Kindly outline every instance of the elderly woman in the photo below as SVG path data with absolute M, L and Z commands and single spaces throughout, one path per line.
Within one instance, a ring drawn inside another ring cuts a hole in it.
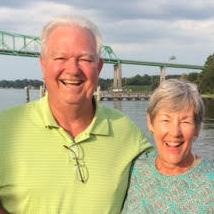
M 148 126 L 150 131 L 154 134 L 157 150 L 147 154 L 143 154 L 137 159 L 133 168 L 129 190 L 122 213 L 124 214 L 165 213 L 204 213 L 214 213 L 214 162 L 208 159 L 202 158 L 192 152 L 192 144 L 199 134 L 203 115 L 204 108 L 202 100 L 197 90 L 197 87 L 193 84 L 173 79 L 163 81 L 154 92 L 150 100 L 147 113 Z

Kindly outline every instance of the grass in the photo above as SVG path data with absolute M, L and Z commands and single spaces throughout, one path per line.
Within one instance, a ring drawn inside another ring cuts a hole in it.
M 202 94 L 202 98 L 213 98 L 214 100 L 214 94 Z
M 122 88 L 126 91 L 133 92 L 150 92 L 151 91 L 151 87 L 149 86 L 126 86 Z

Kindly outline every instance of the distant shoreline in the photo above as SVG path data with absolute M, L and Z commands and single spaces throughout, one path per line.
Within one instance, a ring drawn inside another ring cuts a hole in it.
M 203 99 L 214 99 L 214 94 L 203 94 L 201 95 Z M 0 87 L 0 89 L 9 89 L 22 90 L 26 88 L 15 88 L 9 87 L 11 88 L 6 88 Z M 29 89 L 31 90 L 39 90 L 39 88 L 33 87 L 31 88 Z
M 214 99 L 214 94 L 202 94 L 202 96 L 201 94 L 202 98 L 207 99 Z
M 6 87 L 0 87 L 0 89 L 9 89 L 18 90 L 22 90 L 26 88 L 24 87 L 25 88 L 20 88 Z M 33 90 L 39 90 L 39 88 L 35 87 L 31 87 L 28 89 Z

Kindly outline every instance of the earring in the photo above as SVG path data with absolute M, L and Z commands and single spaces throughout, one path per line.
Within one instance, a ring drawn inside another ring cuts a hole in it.
M 149 130 L 151 135 L 154 135 L 154 132 L 151 130 Z
M 198 136 L 194 136 L 193 139 L 193 141 L 197 140 Z

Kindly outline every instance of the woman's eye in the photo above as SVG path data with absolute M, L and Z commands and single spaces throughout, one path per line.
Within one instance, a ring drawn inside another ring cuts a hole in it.
M 194 122 L 190 121 L 183 121 L 183 123 L 188 124 L 192 124 Z

